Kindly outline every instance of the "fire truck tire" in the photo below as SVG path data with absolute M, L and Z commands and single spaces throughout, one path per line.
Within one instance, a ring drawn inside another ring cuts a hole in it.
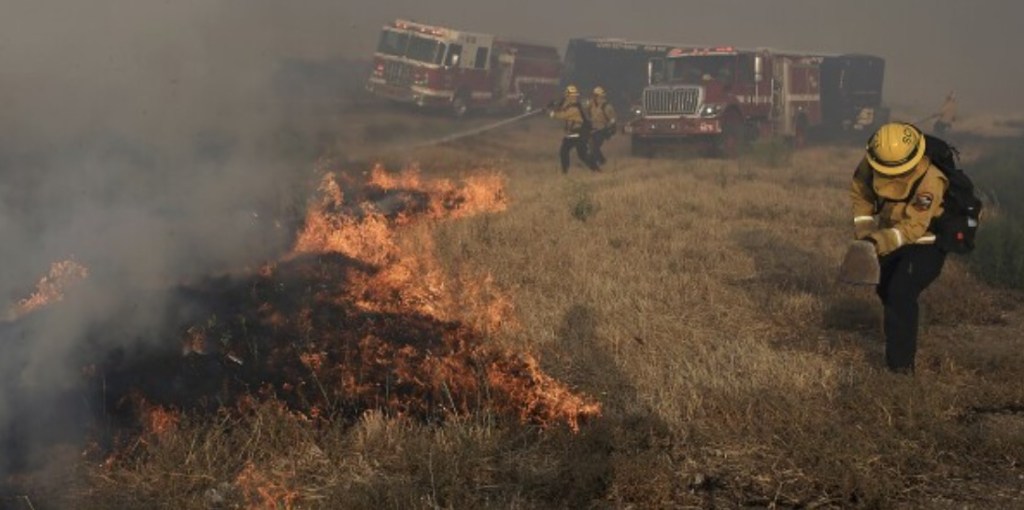
M 468 112 L 469 108 L 468 94 L 464 91 L 458 91 L 452 99 L 451 107 L 451 111 L 454 117 L 459 118 L 465 117 Z
M 654 156 L 654 145 L 648 140 L 635 136 L 631 137 L 631 155 L 638 157 L 645 157 L 649 158 Z
M 729 118 L 725 120 L 722 130 L 722 134 L 718 136 L 715 142 L 715 152 L 719 157 L 728 158 L 734 158 L 738 156 L 744 146 L 746 139 L 745 127 L 740 119 Z
M 802 115 L 796 119 L 792 144 L 793 148 L 804 148 L 807 144 L 808 138 L 809 122 L 806 116 Z

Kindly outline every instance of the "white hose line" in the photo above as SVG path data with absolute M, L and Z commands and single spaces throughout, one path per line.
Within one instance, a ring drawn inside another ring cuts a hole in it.
M 402 152 L 420 148 L 438 145 L 477 135 L 512 123 L 520 121 L 540 113 L 545 109 L 534 109 L 534 110 L 509 118 L 505 119 L 486 125 L 437 138 L 423 141 L 414 142 L 409 144 L 397 145 L 373 150 L 374 153 L 399 151 L 397 152 Z

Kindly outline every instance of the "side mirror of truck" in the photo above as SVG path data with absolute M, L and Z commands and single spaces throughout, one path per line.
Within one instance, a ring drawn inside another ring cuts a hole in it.
M 757 84 L 763 81 L 763 57 L 760 55 L 756 55 L 754 59 L 754 79 Z
M 647 84 L 650 85 L 659 83 L 663 81 L 664 71 L 664 60 L 660 58 L 653 58 L 648 61 Z

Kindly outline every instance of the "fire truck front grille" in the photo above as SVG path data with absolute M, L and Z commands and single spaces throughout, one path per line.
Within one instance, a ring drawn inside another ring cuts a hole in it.
M 698 108 L 700 91 L 699 87 L 684 87 L 669 89 L 649 89 L 644 91 L 643 105 L 646 113 L 655 115 L 664 114 L 695 114 Z
M 393 85 L 407 85 L 411 83 L 411 67 L 404 63 L 393 61 L 386 61 L 384 69 L 384 77 L 387 83 Z

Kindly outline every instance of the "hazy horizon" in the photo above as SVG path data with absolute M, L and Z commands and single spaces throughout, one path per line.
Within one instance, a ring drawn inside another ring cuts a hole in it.
M 915 108 L 936 109 L 947 91 L 957 90 L 963 114 L 1024 112 L 1024 100 L 1017 90 L 1024 74 L 1004 53 L 1024 45 L 1024 35 L 1015 24 L 1024 17 L 1024 3 L 999 0 L 974 3 L 914 0 L 896 2 L 872 0 L 853 3 L 807 0 L 690 2 L 663 0 L 643 0 L 626 3 L 608 0 L 548 2 L 533 0 L 497 5 L 456 0 L 371 2 L 362 0 L 343 2 L 313 0 L 287 5 L 271 0 L 161 3 L 99 0 L 86 4 L 59 0 L 11 0 L 0 26 L 0 109 L 17 102 L 17 95 L 33 88 L 53 89 L 57 84 L 73 85 L 85 75 L 84 87 L 118 83 L 122 77 L 141 75 L 200 80 L 204 72 L 223 72 L 227 66 L 248 72 L 281 56 L 317 59 L 336 57 L 367 58 L 372 54 L 381 25 L 398 17 L 552 44 L 563 52 L 570 37 L 601 36 L 695 44 L 762 47 L 832 53 L 871 53 L 887 59 L 887 103 Z M 157 100 L 174 94 L 169 85 L 147 91 L 146 100 Z

